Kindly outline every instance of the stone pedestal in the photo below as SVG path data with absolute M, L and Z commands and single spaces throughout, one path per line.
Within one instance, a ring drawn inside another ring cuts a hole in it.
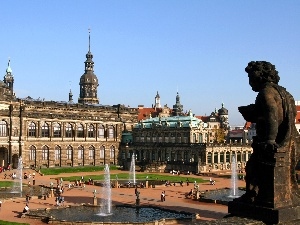
M 228 203 L 228 211 L 231 215 L 251 218 L 262 221 L 269 224 L 275 224 L 280 223 L 300 220 L 300 200 L 298 196 L 298 189 L 294 172 L 295 164 L 291 159 L 295 151 L 293 143 L 289 148 L 279 148 L 275 154 L 267 160 L 264 156 L 263 160 L 258 160 L 255 165 L 258 172 L 255 177 L 258 185 L 258 193 L 253 202 L 248 202 L 241 198 Z
M 97 205 L 97 197 L 93 197 L 93 205 Z
M 140 199 L 136 199 L 136 204 L 137 206 L 140 205 Z

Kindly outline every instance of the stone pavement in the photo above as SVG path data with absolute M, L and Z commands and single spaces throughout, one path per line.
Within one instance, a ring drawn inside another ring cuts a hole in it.
M 223 218 L 227 213 L 227 207 L 228 206 L 201 202 L 185 198 L 184 194 L 190 191 L 193 186 L 193 178 L 200 177 L 193 175 L 181 175 L 184 181 L 188 178 L 191 183 L 188 187 L 185 182 L 182 188 L 180 185 L 167 187 L 163 186 L 157 186 L 154 188 L 147 188 L 139 189 L 140 193 L 140 205 L 153 205 L 180 211 L 196 213 L 201 217 L 196 220 L 203 221 L 209 221 Z M 20 218 L 20 215 L 26 203 L 25 197 L 5 200 L 1 199 L 3 203 L 0 209 L 0 219 L 2 220 L 26 223 L 33 225 L 39 225 L 46 224 L 40 221 L 28 218 Z M 70 190 L 66 187 L 63 195 L 65 200 L 64 205 L 89 204 L 93 204 L 93 191 L 96 189 L 99 194 L 101 187 L 92 185 L 86 185 L 84 189 L 80 187 L 71 188 Z M 112 188 L 112 204 L 135 204 L 136 198 L 134 188 Z M 29 209 L 46 208 L 51 208 L 55 207 L 55 197 L 46 198 L 45 200 L 35 197 L 30 200 L 29 205 Z M 213 177 L 216 181 L 216 185 L 210 185 L 209 182 L 199 185 L 201 191 L 230 187 L 230 179 L 219 178 Z M 51 181 L 56 184 L 55 178 L 60 177 L 67 177 L 75 175 L 73 174 L 66 174 L 42 176 L 36 173 L 36 185 L 45 185 L 49 186 Z M 80 173 L 76 173 L 76 176 L 84 176 L 85 180 L 87 180 L 89 175 L 98 174 L 103 172 L 82 172 Z M 160 195 L 163 190 L 166 194 L 166 201 L 161 202 Z M 239 186 L 245 186 L 245 182 L 239 180 Z M 0 180 L 4 180 L 4 174 L 0 173 Z M 116 173 L 124 172 L 126 171 L 111 171 L 111 174 Z M 208 180 L 209 180 L 209 177 L 201 177 Z M 34 172 L 29 170 L 28 170 L 28 174 Z M 69 182 L 64 182 L 65 187 Z M 100 195 L 96 194 L 96 197 L 100 198 Z

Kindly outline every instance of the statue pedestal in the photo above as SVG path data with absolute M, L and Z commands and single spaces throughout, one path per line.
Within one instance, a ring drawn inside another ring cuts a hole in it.
M 140 199 L 136 199 L 136 204 L 137 206 L 140 205 Z
M 298 196 L 298 189 L 294 172 L 295 166 L 295 162 L 291 161 L 291 156 L 295 150 L 293 143 L 290 148 L 279 148 L 277 152 L 273 156 L 266 159 L 266 157 L 262 157 L 263 160 L 259 160 L 259 155 L 257 161 L 251 166 L 255 166 L 256 171 L 259 171 L 255 175 L 258 189 L 258 193 L 253 202 L 249 202 L 245 201 L 241 198 L 236 199 L 228 203 L 228 211 L 231 215 L 236 216 L 251 218 L 262 221 L 266 223 L 275 224 L 283 222 L 300 221 L 300 199 Z
M 93 197 L 93 205 L 97 205 L 97 198 L 95 197 Z
M 293 206 L 276 209 L 269 208 L 240 202 L 235 202 L 233 201 L 228 203 L 228 212 L 235 216 L 250 218 L 262 221 L 268 224 L 276 224 L 291 221 L 298 221 L 299 219 L 299 225 L 300 223 L 300 206 Z

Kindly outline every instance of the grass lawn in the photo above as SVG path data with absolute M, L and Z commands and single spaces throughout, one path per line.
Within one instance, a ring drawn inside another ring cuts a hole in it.
M 0 187 L 9 187 L 13 186 L 14 182 L 15 181 L 0 181 Z
M 3 225 L 31 225 L 27 223 L 22 223 L 12 222 L 1 220 L 0 219 L 0 224 Z
M 185 177 L 174 175 L 157 174 L 149 173 L 150 174 L 146 173 L 140 174 L 136 174 L 136 179 L 139 180 L 161 180 L 165 181 L 167 180 L 171 182 L 179 182 L 181 181 L 186 182 L 188 178 L 190 183 L 192 183 L 196 181 L 197 183 L 201 183 L 208 182 L 208 180 L 206 180 L 199 178 Z M 119 173 L 117 174 L 112 174 L 110 178 L 112 180 L 117 180 L 115 179 L 122 180 L 129 180 L 129 173 Z M 104 174 L 100 174 L 98 175 L 94 175 L 86 176 L 85 175 L 84 180 L 88 180 L 90 178 L 95 181 L 96 180 L 104 180 Z M 73 182 L 81 179 L 81 176 L 72 176 L 68 177 L 64 177 L 63 180 Z M 55 178 L 60 179 L 60 176 Z
M 69 167 L 51 168 L 41 168 L 40 172 L 45 175 L 58 175 L 64 173 L 71 173 L 84 172 L 88 172 L 103 171 L 104 169 L 104 165 L 102 166 L 97 166 L 73 167 Z M 110 170 L 116 170 L 118 169 L 117 166 L 112 165 L 111 167 L 110 165 Z

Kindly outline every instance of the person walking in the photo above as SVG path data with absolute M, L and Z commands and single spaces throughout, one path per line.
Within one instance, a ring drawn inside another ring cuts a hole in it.
M 161 202 L 165 201 L 164 200 L 164 192 L 162 192 L 161 195 Z

